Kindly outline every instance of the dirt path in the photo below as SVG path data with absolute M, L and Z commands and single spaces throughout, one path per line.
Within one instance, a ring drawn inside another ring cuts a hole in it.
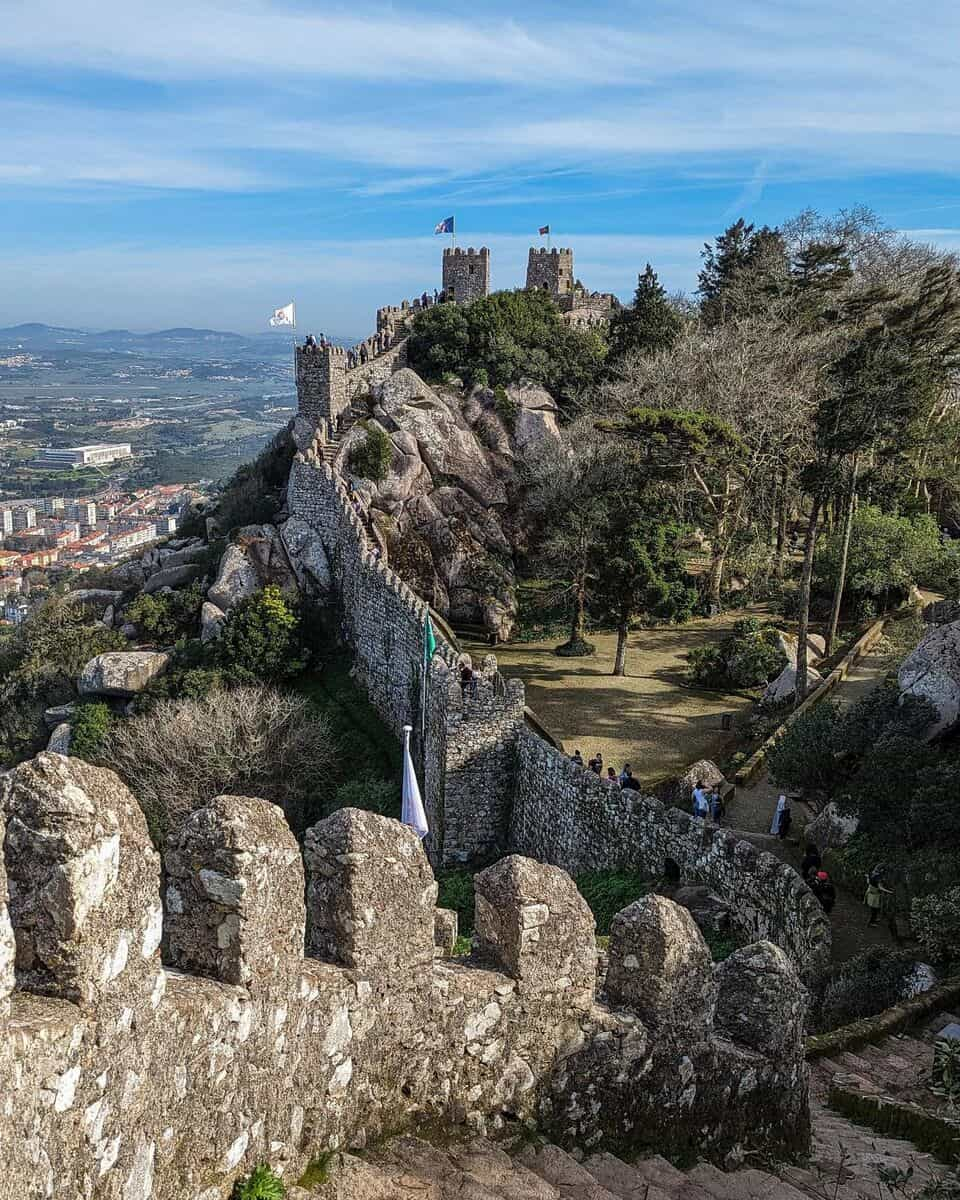
M 768 837 L 772 816 L 780 790 L 764 770 L 750 788 L 739 789 L 728 816 L 728 823 L 783 860 L 797 867 L 804 853 L 798 837 L 811 812 L 802 803 L 794 806 L 792 838 L 786 841 Z M 868 914 L 861 895 L 838 888 L 837 902 L 832 914 L 834 961 L 841 961 L 854 956 L 875 945 L 894 946 L 893 938 L 886 925 L 867 926 Z M 862 658 L 831 695 L 844 708 L 859 701 L 879 684 L 898 658 L 882 640 L 876 648 Z
M 715 758 L 733 735 L 721 728 L 724 713 L 744 718 L 753 708 L 746 697 L 695 688 L 687 685 L 686 656 L 692 649 L 720 639 L 729 632 L 734 622 L 748 615 L 769 618 L 769 609 L 760 606 L 673 627 L 636 631 L 629 638 L 626 676 L 612 676 L 616 639 L 615 633 L 590 634 L 598 652 L 589 658 L 565 659 L 554 655 L 557 637 L 545 642 L 504 644 L 495 649 L 502 674 L 524 680 L 528 704 L 571 753 L 579 748 L 586 760 L 600 749 L 605 762 L 618 770 L 628 761 L 638 779 L 650 783 L 674 775 L 699 758 Z

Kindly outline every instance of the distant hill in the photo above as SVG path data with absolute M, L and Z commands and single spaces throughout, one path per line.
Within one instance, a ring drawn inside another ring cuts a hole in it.
M 227 331 L 181 327 L 143 333 L 121 329 L 94 331 L 51 326 L 41 323 L 26 323 L 0 329 L 0 350 L 56 351 L 79 350 L 95 353 L 119 352 L 162 357 L 168 356 L 206 358 L 224 356 L 267 358 L 290 356 L 291 331 L 279 329 L 252 335 L 243 335 Z M 361 339 L 333 339 L 340 344 L 349 345 Z

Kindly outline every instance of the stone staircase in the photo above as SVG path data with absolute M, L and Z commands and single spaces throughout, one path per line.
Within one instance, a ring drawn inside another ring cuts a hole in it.
M 595 1153 L 581 1160 L 554 1145 L 528 1145 L 513 1155 L 483 1139 L 442 1148 L 414 1137 L 397 1137 L 358 1156 L 343 1155 L 332 1171 L 330 1182 L 309 1193 L 293 1186 L 287 1193 L 290 1200 L 317 1196 L 340 1200 L 911 1200 L 943 1170 L 908 1143 L 880 1137 L 831 1113 L 814 1098 L 811 1102 L 813 1133 L 811 1159 L 804 1167 L 769 1164 L 726 1172 L 706 1162 L 684 1172 L 658 1155 L 628 1163 L 609 1153 Z M 880 1182 L 880 1168 L 914 1171 L 908 1183 L 894 1191 Z

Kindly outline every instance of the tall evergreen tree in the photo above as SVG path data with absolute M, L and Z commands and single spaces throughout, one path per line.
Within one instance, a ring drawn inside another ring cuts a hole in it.
M 683 321 L 669 299 L 649 261 L 639 277 L 632 305 L 618 311 L 611 320 L 609 332 L 610 356 L 620 358 L 634 352 L 646 355 L 672 348 L 679 336 Z
M 757 315 L 765 311 L 784 290 L 788 273 L 788 258 L 785 242 L 779 231 L 765 226 L 758 230 L 741 218 L 716 239 L 713 245 L 706 243 L 701 254 L 703 265 L 699 275 L 698 293 L 701 300 L 701 316 L 705 323 L 712 326 L 734 318 Z

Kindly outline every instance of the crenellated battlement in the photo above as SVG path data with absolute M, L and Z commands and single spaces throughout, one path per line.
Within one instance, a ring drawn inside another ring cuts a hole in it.
M 4 776 L 5 846 L 13 900 L 8 918 L 0 914 L 0 946 L 17 942 L 16 977 L 0 974 L 10 1015 L 0 1017 L 0 1086 L 9 1102 L 0 1112 L 4 1164 L 22 1192 L 60 1199 L 225 1200 L 236 1177 L 266 1159 L 289 1180 L 322 1153 L 434 1121 L 494 1135 L 519 1119 L 568 1144 L 677 1150 L 693 1143 L 717 1159 L 737 1147 L 799 1151 L 808 1136 L 800 990 L 785 956 L 769 943 L 747 948 L 716 969 L 689 914 L 661 897 L 647 896 L 619 915 L 611 933 L 606 993 L 598 995 L 597 952 L 592 914 L 566 872 L 513 854 L 476 875 L 476 958 L 470 965 L 434 959 L 436 883 L 418 837 L 403 824 L 367 812 L 345 808 L 308 830 L 302 853 L 275 806 L 253 797 L 217 796 L 168 836 L 161 866 L 133 797 L 112 772 L 47 752 Z M 758 1003 L 744 1021 L 743 995 L 758 989 Z M 581 1102 L 587 1078 L 592 1102 Z

